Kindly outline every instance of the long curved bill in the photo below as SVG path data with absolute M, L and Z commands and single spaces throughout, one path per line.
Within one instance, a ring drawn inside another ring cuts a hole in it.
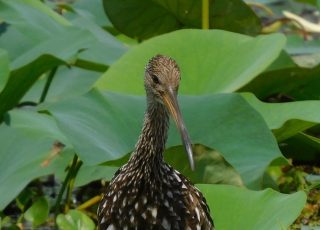
M 176 124 L 181 136 L 181 138 L 187 154 L 191 169 L 194 170 L 194 163 L 191 142 L 190 138 L 185 126 L 180 110 L 177 100 L 176 94 L 174 93 L 172 89 L 169 89 L 162 95 L 164 103 L 170 112 Z

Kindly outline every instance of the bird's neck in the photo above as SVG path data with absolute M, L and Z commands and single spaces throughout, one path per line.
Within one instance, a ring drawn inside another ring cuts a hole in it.
M 163 162 L 163 152 L 165 149 L 169 124 L 169 115 L 167 110 L 164 105 L 158 102 L 150 102 L 149 100 L 147 110 L 145 114 L 144 122 L 142 130 L 138 141 L 136 145 L 135 151 L 129 162 L 134 161 L 140 165 L 140 168 L 143 164 L 148 167 L 151 166 L 156 165 Z

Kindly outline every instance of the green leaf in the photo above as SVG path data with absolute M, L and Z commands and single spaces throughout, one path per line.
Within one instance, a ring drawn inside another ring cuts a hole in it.
M 196 167 L 196 171 L 191 171 L 188 160 L 185 155 L 184 147 L 180 146 L 169 147 L 169 148 L 165 150 L 164 157 L 166 161 L 181 173 L 186 176 L 194 183 L 221 184 L 229 184 L 239 186 L 243 186 L 243 182 L 239 175 L 233 167 L 225 160 L 221 154 L 204 146 L 199 144 L 194 144 L 193 149 L 194 159 Z M 129 160 L 131 153 L 130 153 L 119 159 L 112 161 L 108 161 L 104 163 L 101 167 L 105 167 L 105 173 L 99 177 L 111 181 L 113 174 L 109 175 L 113 168 L 118 168 L 124 164 Z M 99 175 L 99 172 L 103 173 L 102 169 L 97 168 L 97 175 Z M 84 173 L 87 173 L 87 170 L 84 170 Z M 90 168 L 88 169 L 89 173 L 90 173 Z M 92 168 L 97 166 L 91 166 Z M 77 177 L 78 180 L 79 173 Z M 85 177 L 87 175 L 82 175 Z M 91 176 L 94 177 L 95 175 Z
M 306 3 L 316 6 L 318 6 L 319 1 L 317 0 L 295 0 L 298 2 Z
M 90 47 L 79 54 L 78 57 L 81 61 L 91 62 L 90 63 L 103 65 L 108 66 L 112 64 L 118 60 L 127 50 L 127 48 L 110 34 L 100 27 L 95 24 L 91 21 L 81 17 L 73 20 L 73 24 L 78 27 L 90 31 L 93 36 L 95 37 L 96 41 L 92 43 Z M 105 71 L 104 68 L 101 72 Z M 79 65 L 78 63 L 75 64 Z
M 0 198 L 0 210 L 2 210 L 16 197 L 27 184 L 35 178 L 38 177 L 62 170 L 63 171 L 65 167 L 70 161 L 73 155 L 65 151 L 64 151 L 59 154 L 52 156 L 52 149 L 54 141 L 47 138 L 43 138 L 38 136 L 28 135 L 21 133 L 16 129 L 5 126 L 3 123 L 0 127 L 0 158 L 2 159 L 0 162 L 0 193 L 2 194 Z
M 221 154 L 216 151 L 212 150 L 201 145 L 194 145 L 193 149 L 194 159 L 196 168 L 195 172 L 190 169 L 188 160 L 185 155 L 184 148 L 183 146 L 172 147 L 166 150 L 164 156 L 166 161 L 181 173 L 186 176 L 194 183 L 219 184 L 229 184 L 239 186 L 243 186 L 243 182 L 240 177 L 240 176 L 232 166 L 225 160 Z
M 75 46 L 79 46 L 78 50 L 84 51 L 79 55 L 84 55 L 81 62 L 89 62 L 92 68 L 104 69 L 126 51 L 126 48 L 116 39 L 104 30 L 85 17 L 76 17 L 72 23 L 67 20 L 40 2 L 30 0 L 26 1 L 8 1 L 0 2 L 0 13 L 5 21 L 10 24 L 6 32 L 0 37 L 0 45 L 4 47 L 8 50 L 11 59 L 15 60 L 13 67 L 16 68 L 31 61 L 40 55 L 45 54 L 51 54 L 64 60 L 63 56 L 67 53 L 69 55 L 70 50 Z M 92 46 L 96 51 L 99 47 L 104 55 L 99 55 L 102 59 L 95 58 L 90 51 Z M 55 18 L 53 15 L 57 16 L 59 19 Z M 61 20 L 65 21 L 63 24 Z
M 289 54 L 294 55 L 310 54 L 315 53 L 319 53 L 320 51 L 320 41 L 318 40 L 309 40 L 311 41 L 306 40 L 302 37 L 297 35 L 287 35 L 287 44 L 285 49 Z
M 240 0 L 233 0 L 229 1 L 219 0 L 209 1 L 210 5 L 210 8 L 212 12 L 210 16 L 210 22 L 211 28 L 232 31 L 232 32 L 241 33 L 249 35 L 256 35 L 260 34 L 261 30 L 261 25 L 260 20 L 254 12 L 244 1 Z M 193 3 L 197 4 L 199 1 L 193 0 Z M 198 9 L 196 13 L 200 15 L 200 9 Z
M 221 229 L 236 230 L 240 229 L 251 230 L 278 230 L 287 229 L 299 215 L 306 201 L 306 195 L 303 191 L 288 195 L 279 193 L 269 189 L 262 191 L 251 191 L 244 188 L 234 187 L 226 185 L 209 185 L 199 184 L 198 186 L 203 193 L 211 210 L 211 214 L 214 220 L 217 229 Z
M 68 63 L 75 61 L 76 55 L 80 50 L 85 49 L 91 46 L 91 45 L 95 40 L 91 33 L 88 33 L 88 31 L 76 28 L 70 28 L 64 30 L 60 33 L 56 34 L 51 38 L 44 41 L 31 48 L 29 51 L 24 53 L 13 61 L 12 66 L 14 69 L 19 68 L 26 65 L 31 61 L 37 58 L 43 54 L 49 54 Z
M 301 67 L 305 67 L 310 68 L 314 67 L 320 63 L 320 42 L 317 40 L 312 40 L 308 41 L 306 40 L 302 37 L 298 35 L 288 35 L 287 38 L 287 44 L 285 50 L 292 55 L 295 62 Z
M 320 150 L 319 139 L 301 132 L 290 138 L 284 141 L 281 145 L 281 150 L 288 158 L 292 159 L 296 162 L 304 162 L 302 163 L 307 164 L 311 165 L 320 160 L 320 156 L 319 152 Z
M 315 148 L 320 151 L 320 139 L 311 135 L 310 135 L 303 133 L 298 134 L 302 136 L 303 136 L 306 142 L 308 142 L 309 145 Z
M 68 63 L 75 59 L 75 56 L 79 50 L 90 46 L 90 45 L 94 40 L 93 36 L 89 34 L 85 30 L 69 29 L 68 32 L 64 32 L 62 36 L 54 37 L 39 44 L 29 51 L 23 54 L 12 63 L 13 67 L 23 66 L 12 71 L 9 79 L 4 89 L 0 94 L 0 104 L 3 104 L 0 108 L 0 117 L 2 117 L 3 113 L 15 106 L 23 96 L 43 73 L 59 65 Z M 48 54 L 41 55 L 46 52 Z
M 82 186 L 95 180 L 104 179 L 110 181 L 113 177 L 115 173 L 118 169 L 118 167 L 112 167 L 96 165 L 89 165 L 83 164 L 85 165 L 82 165 L 78 173 L 77 174 L 75 182 L 75 186 Z
M 50 29 L 54 29 L 53 33 L 59 30 L 59 25 L 64 26 L 69 26 L 72 24 L 63 17 L 53 10 L 51 9 L 40 1 L 26 0 L 18 0 L 14 1 L 8 0 L 3 0 L 0 4 L 1 19 L 11 24 L 15 24 L 19 25 L 28 24 L 34 28 L 34 30 L 39 30 L 45 33 L 49 33 Z M 43 23 L 39 23 L 40 20 Z
M 225 158 L 240 174 L 246 185 L 257 188 L 261 185 L 261 178 L 266 167 L 273 159 L 281 156 L 275 140 L 260 116 L 238 94 L 222 94 L 220 95 L 210 95 L 198 97 L 190 96 L 180 97 L 181 107 L 193 143 L 200 143 L 220 152 Z M 145 106 L 145 97 L 106 93 L 105 96 L 93 91 L 84 96 L 62 101 L 43 107 L 49 110 L 57 121 L 59 127 L 68 138 L 83 161 L 91 165 L 117 159 L 132 151 L 138 138 L 142 123 Z M 167 147 L 181 145 L 180 137 L 173 125 L 171 127 Z
M 0 11 L 1 19 L 10 24 L 5 33 L 0 36 L 0 46 L 7 49 L 11 60 L 18 58 L 23 53 L 42 42 L 44 40 L 48 39 L 54 35 L 62 33 L 67 27 L 62 25 L 71 25 L 68 21 L 46 6 L 40 1 L 26 0 L 28 1 L 20 0 L 15 1 L 5 0 L 0 2 Z
M 18 10 L 22 10 L 22 6 L 28 9 L 26 12 L 31 11 L 36 14 L 39 15 L 44 14 L 48 16 L 55 21 L 55 22 L 65 26 L 69 26 L 72 24 L 69 22 L 63 17 L 56 12 L 51 9 L 40 1 L 26 0 L 17 0 L 13 1 L 7 0 L 2 0 L 2 4 L 6 6 L 7 10 L 9 8 L 14 8 Z M 37 24 L 36 21 L 30 20 L 33 17 L 29 17 L 28 13 L 22 14 L 12 14 L 12 11 L 3 11 L 6 12 L 3 16 L 2 14 L 2 19 L 15 21 L 17 20 L 22 21 L 27 19 L 29 23 L 33 23 L 35 26 L 40 27 L 38 26 L 45 28 L 46 25 L 42 24 L 42 25 Z M 7 12 L 11 12 L 8 15 Z
M 48 216 L 49 212 L 49 204 L 46 198 L 44 197 L 40 197 L 37 201 L 33 203 L 31 207 L 24 213 L 24 218 L 29 221 L 32 222 L 33 226 L 37 226 L 45 222 Z
M 100 77 L 101 73 L 96 72 L 78 68 L 74 67 L 61 66 L 57 71 L 51 84 L 45 100 L 46 102 L 51 101 L 57 101 L 61 99 L 66 98 L 72 97 L 84 94 L 90 90 L 97 79 Z M 39 98 L 44 88 L 47 78 L 40 77 L 34 84 L 30 90 L 26 93 L 22 99 L 22 101 L 39 101 Z
M 112 27 L 111 23 L 104 12 L 103 7 L 103 2 L 99 0 L 88 1 L 86 0 L 78 0 L 70 6 L 74 8 L 73 9 L 77 14 L 87 18 L 92 21 L 97 25 L 101 26 L 102 27 Z
M 10 126 L 18 130 L 25 135 L 29 136 L 29 135 L 35 138 L 37 137 L 42 138 L 50 138 L 59 141 L 65 145 L 70 146 L 69 142 L 62 132 L 59 129 L 54 119 L 50 116 L 46 114 L 40 114 L 34 111 L 18 109 L 16 109 L 9 112 L 10 120 Z
M 59 228 L 59 229 L 64 230 L 93 230 L 95 229 L 95 225 L 93 221 L 88 216 L 81 212 L 77 210 L 71 210 L 66 214 L 59 214 L 57 217 L 56 221 Z
M 320 100 L 320 93 L 319 88 L 320 80 L 319 76 L 320 72 L 320 65 L 319 65 L 311 69 L 297 67 L 289 68 L 266 72 L 261 74 L 239 90 L 242 92 L 251 92 L 255 94 L 258 98 L 262 100 L 276 94 L 284 95 L 295 100 Z
M 143 84 L 144 68 L 148 60 L 153 56 L 159 53 L 170 56 L 176 60 L 180 67 L 182 74 L 182 84 L 180 88 L 180 94 L 187 94 L 198 95 L 219 92 L 231 92 L 236 90 L 250 81 L 276 59 L 284 45 L 285 40 L 282 35 L 276 34 L 265 36 L 259 36 L 255 38 L 223 31 L 213 30 L 208 31 L 200 30 L 182 30 L 151 39 L 133 48 L 120 58 L 118 62 L 113 65 L 96 84 L 100 88 L 108 90 L 133 94 L 144 94 Z M 126 83 L 130 80 L 130 84 Z
M 14 107 L 39 77 L 42 74 L 48 70 L 56 66 L 64 63 L 63 61 L 56 58 L 50 55 L 44 55 L 27 65 L 16 70 L 11 72 L 10 77 L 4 89 L 0 94 L 0 121 L 1 121 L 4 113 Z
M 320 101 L 305 101 L 282 103 L 266 103 L 259 101 L 253 94 L 245 93 L 244 92 L 243 96 L 247 101 L 252 106 L 262 115 L 267 124 L 269 128 L 273 130 L 278 140 L 278 141 L 282 141 L 296 134 L 313 126 L 318 123 L 320 123 L 320 119 L 319 115 L 320 111 Z
M 30 203 L 33 199 L 36 195 L 37 197 L 37 192 L 32 189 L 33 188 L 27 187 L 25 189 L 21 191 L 19 195 L 15 198 L 16 204 L 21 211 L 25 212 L 26 209 L 30 207 Z
M 47 109 L 53 115 L 57 122 L 58 126 L 71 142 L 79 156 L 81 160 L 90 165 L 94 165 L 105 161 L 117 159 L 131 151 L 138 137 L 143 117 L 144 106 L 144 98 L 110 94 L 105 97 L 97 91 L 92 91 L 85 95 L 60 101 L 50 104 L 44 105 L 39 109 Z M 127 127 L 131 127 L 129 130 Z
M 127 1 L 121 0 L 104 0 L 104 9 L 114 26 L 123 33 L 131 37 L 136 37 L 140 39 L 144 39 L 183 28 L 201 28 L 202 14 L 202 2 L 197 0 L 158 0 L 154 1 L 142 0 Z M 218 0 L 216 1 L 209 1 L 209 22 L 210 28 L 220 29 L 252 35 L 258 34 L 261 29 L 260 21 L 253 11 L 241 0 L 230 0 L 228 1 Z
M 268 67 L 265 71 L 265 72 L 270 71 L 282 69 L 287 68 L 295 67 L 297 66 L 292 59 L 288 53 L 284 51 L 283 50 L 274 62 L 270 65 Z
M 0 49 L 0 82 L 0 92 L 1 92 L 5 85 L 8 79 L 10 71 L 9 68 L 9 64 L 8 55 L 6 51 L 2 49 Z
M 53 16 L 57 14 L 41 3 L 24 2 L 25 1 L 6 1 L 0 2 L 0 13 L 5 21 L 10 24 L 7 31 L 0 38 L 0 45 L 7 48 L 10 59 L 12 60 L 11 65 L 12 71 L 6 85 L 0 95 L 0 120 L 6 111 L 14 107 L 41 75 L 51 69 L 59 65 L 67 64 L 78 65 L 85 68 L 103 71 L 107 68 L 107 65 L 113 62 L 126 50 L 122 44 L 109 34 L 97 26 L 86 25 L 91 29 L 72 26 L 64 26 Z M 96 57 L 98 50 L 102 51 L 104 58 L 100 55 Z M 39 10 L 39 8 L 45 8 L 45 10 Z

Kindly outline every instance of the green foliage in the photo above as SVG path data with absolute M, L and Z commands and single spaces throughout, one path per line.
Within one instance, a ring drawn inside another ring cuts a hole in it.
M 135 38 L 144 39 L 183 28 L 201 28 L 201 20 L 202 22 L 201 12 L 202 8 L 201 1 L 195 0 L 158 0 L 154 1 L 142 0 L 127 1 L 121 0 L 103 0 L 105 10 L 112 23 L 118 30 L 127 35 Z M 256 35 L 260 32 L 261 28 L 259 20 L 250 8 L 242 0 L 230 0 L 228 1 L 220 0 L 209 1 L 209 22 L 210 28 L 220 29 L 252 35 Z
M 0 162 L 0 182 L 3 186 L 0 186 L 0 191 L 2 194 L 0 201 L 0 209 L 3 210 L 19 193 L 32 179 L 62 170 L 63 171 L 70 158 L 63 154 L 54 158 L 52 162 L 47 166 L 42 164 L 45 160 L 49 158 L 50 150 L 53 146 L 52 138 L 51 139 L 37 135 L 24 134 L 14 128 L 8 127 L 5 125 L 1 125 L 0 130 L 0 143 L 1 147 L 0 156 L 2 160 Z
M 279 151 L 268 129 L 260 117 L 239 95 L 233 94 L 220 94 L 222 95 L 191 97 L 180 97 L 182 111 L 191 137 L 194 143 L 201 143 L 217 150 L 234 166 L 248 186 L 257 188 L 261 187 L 261 179 L 265 169 L 272 160 L 281 156 Z M 106 93 L 104 96 L 94 91 L 86 95 L 52 104 L 47 108 L 57 121 L 58 125 L 72 143 L 72 145 L 83 161 L 88 164 L 96 164 L 108 160 L 114 160 L 123 156 L 132 150 L 139 134 L 145 106 L 145 97 Z M 180 138 L 175 129 L 171 129 L 167 146 L 175 146 L 180 144 Z M 229 121 L 223 126 L 218 125 L 226 119 Z M 132 128 L 123 133 L 127 126 Z M 203 105 L 197 109 L 193 110 L 197 105 Z M 242 161 L 243 156 L 248 161 Z M 208 118 L 206 114 L 212 114 Z M 201 135 L 205 132 L 209 135 Z M 255 137 L 259 132 L 259 138 Z M 114 117 L 119 118 L 114 121 Z
M 1 49 L 0 52 L 0 69 L 2 70 L 0 74 L 0 90 L 2 90 L 8 79 L 9 75 L 9 63 L 8 56 L 6 51 Z
M 49 212 L 49 204 L 45 197 L 41 197 L 25 212 L 24 217 L 25 219 L 31 222 L 32 222 L 33 226 L 37 226 L 45 222 L 48 216 Z
M 281 194 L 269 189 L 261 191 L 252 191 L 242 188 L 233 187 L 226 185 L 204 185 L 200 184 L 199 187 L 206 197 L 209 203 L 213 204 L 212 207 L 212 215 L 215 219 L 217 229 L 249 229 L 276 230 L 287 229 L 291 223 L 292 219 L 297 218 L 306 200 L 306 196 L 304 192 L 300 192 L 289 195 Z
M 57 223 L 59 227 L 59 229 L 64 230 L 93 230 L 95 229 L 95 225 L 94 223 L 88 216 L 81 212 L 77 210 L 71 210 L 66 214 L 59 214 L 57 218 Z
M 320 94 L 318 89 L 318 85 L 320 84 L 319 76 L 320 70 L 320 66 L 316 66 L 313 68 L 306 68 L 296 67 L 286 68 L 265 72 L 256 78 L 241 89 L 241 91 L 249 91 L 253 93 L 260 99 L 264 99 L 271 95 L 276 94 L 280 92 L 285 95 L 290 95 L 291 100 L 319 100 Z
M 181 69 L 183 82 L 180 88 L 180 94 L 200 95 L 204 94 L 220 92 L 231 92 L 236 90 L 247 83 L 274 61 L 283 47 L 285 42 L 284 36 L 277 34 L 253 38 L 238 34 L 217 30 L 180 30 L 175 32 L 153 38 L 136 46 L 129 51 L 102 76 L 96 84 L 98 88 L 125 93 L 144 94 L 143 81 L 144 67 L 148 59 L 159 53 L 167 55 L 176 59 Z M 125 84 L 130 78 L 131 84 Z
M 0 5 L 0 121 L 0 195 L 1 224 L 5 227 L 16 228 L 15 224 L 25 221 L 35 226 L 54 221 L 60 229 L 95 229 L 94 216 L 97 208 L 92 204 L 92 199 L 98 202 L 100 190 L 95 188 L 94 181 L 102 179 L 110 181 L 116 170 L 126 162 L 138 138 L 146 105 L 143 86 L 143 76 L 146 63 L 153 56 L 159 53 L 173 57 L 179 64 L 182 74 L 179 102 L 187 128 L 194 144 L 196 170 L 191 172 L 176 128 L 171 124 L 165 156 L 166 160 L 195 183 L 199 184 L 211 208 L 217 229 L 286 229 L 297 218 L 305 203 L 306 197 L 302 191 L 286 195 L 268 188 L 284 189 L 278 179 L 285 174 L 281 170 L 296 161 L 311 162 L 319 159 L 320 144 L 319 133 L 319 76 L 320 66 L 315 58 L 320 50 L 318 41 L 307 42 L 297 36 L 286 36 L 282 34 L 261 35 L 261 22 L 256 13 L 243 0 L 209 1 L 209 15 L 206 19 L 202 11 L 202 2 L 193 0 L 181 1 L 176 0 L 132 1 L 115 0 L 93 1 L 78 0 L 73 4 L 26 0 L 1 0 Z M 34 192 L 27 187 L 30 182 L 40 184 L 38 178 L 51 174 L 59 185 L 59 197 L 51 200 L 45 190 Z M 294 180 L 295 187 L 290 192 L 301 190 L 310 191 L 319 186 L 319 176 L 298 173 L 287 174 L 286 180 Z M 74 185 L 86 202 L 78 207 L 71 200 Z M 17 207 L 22 216 L 14 220 L 6 214 L 11 207 Z M 209 20 L 210 30 L 199 30 L 204 20 Z M 273 8 L 272 1 L 258 1 Z M 240 186 L 216 185 L 212 183 L 230 184 Z M 93 193 L 85 192 L 81 189 L 93 189 Z M 306 69 L 310 60 L 315 64 Z M 57 214 L 53 221 L 49 213 Z M 301 56 L 292 58 L 294 54 L 304 55 L 305 59 Z
M 258 100 L 254 95 L 250 94 L 243 94 L 244 98 L 262 115 L 267 124 L 269 128 L 273 130 L 276 137 L 278 141 L 282 141 L 292 136 L 313 126 L 314 126 L 320 122 L 319 112 L 320 108 L 320 101 L 313 100 L 307 101 L 302 101 L 282 103 L 281 104 L 275 103 L 264 103 Z

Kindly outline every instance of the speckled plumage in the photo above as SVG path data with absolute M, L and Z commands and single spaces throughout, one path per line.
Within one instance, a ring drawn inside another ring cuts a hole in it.
M 146 69 L 145 80 L 145 89 L 146 87 L 148 105 L 141 134 L 137 143 L 135 150 L 127 164 L 119 169 L 110 183 L 98 209 L 98 215 L 99 229 L 103 230 L 130 229 L 175 229 L 179 230 L 186 229 L 203 229 L 205 230 L 214 229 L 212 220 L 209 213 L 209 209 L 204 198 L 199 190 L 193 186 L 191 182 L 165 162 L 162 155 L 165 148 L 169 123 L 169 111 L 165 103 L 161 100 L 168 86 L 172 93 L 176 96 L 178 89 L 180 78 L 180 72 L 176 62 L 172 59 L 161 55 L 157 55 L 149 61 Z M 183 125 L 181 129 L 185 129 Z

